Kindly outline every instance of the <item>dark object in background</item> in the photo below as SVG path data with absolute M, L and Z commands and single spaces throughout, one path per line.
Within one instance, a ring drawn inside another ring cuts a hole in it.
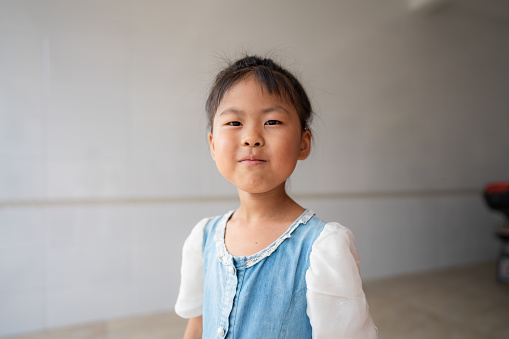
M 491 183 L 486 186 L 484 190 L 484 196 L 487 203 L 490 208 L 501 211 L 509 218 L 509 182 L 497 182 L 495 183 Z
M 507 218 L 505 224 L 498 228 L 495 233 L 502 243 L 500 253 L 497 262 L 497 280 L 500 282 L 509 284 L 509 182 L 495 182 L 487 184 L 484 190 L 484 197 L 487 204 L 490 208 L 502 212 Z

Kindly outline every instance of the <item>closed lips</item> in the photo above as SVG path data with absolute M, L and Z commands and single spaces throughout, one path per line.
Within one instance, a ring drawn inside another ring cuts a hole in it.
M 264 160 L 252 157 L 248 158 L 247 158 L 240 161 L 240 163 L 252 165 L 261 164 L 267 162 Z

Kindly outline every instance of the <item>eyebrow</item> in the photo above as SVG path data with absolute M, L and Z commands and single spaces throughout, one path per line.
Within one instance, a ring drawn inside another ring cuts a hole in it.
M 274 106 L 267 108 L 262 111 L 263 113 L 267 113 L 275 111 L 282 111 L 289 114 L 290 112 L 282 106 L 277 105 L 275 106 Z
M 264 114 L 276 111 L 281 111 L 285 113 L 289 114 L 290 112 L 282 106 L 276 105 L 277 106 L 273 106 L 263 109 L 262 112 Z M 224 114 L 233 114 L 238 115 L 242 113 L 243 113 L 243 111 L 234 107 L 229 107 L 231 108 L 227 108 L 217 115 L 220 116 Z
M 242 111 L 233 107 L 231 107 L 224 110 L 218 114 L 218 117 L 222 115 L 229 114 L 233 114 L 238 115 L 243 112 Z

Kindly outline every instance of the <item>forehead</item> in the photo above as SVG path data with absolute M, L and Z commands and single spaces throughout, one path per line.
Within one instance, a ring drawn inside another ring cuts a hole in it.
M 250 76 L 240 81 L 227 90 L 224 95 L 219 104 L 216 114 L 222 111 L 228 106 L 237 106 L 256 107 L 261 109 L 272 106 L 280 106 L 289 111 L 293 111 L 296 113 L 294 106 L 289 101 L 286 97 L 282 97 L 273 91 L 269 93 L 268 89 L 260 82 L 256 80 L 253 76 Z

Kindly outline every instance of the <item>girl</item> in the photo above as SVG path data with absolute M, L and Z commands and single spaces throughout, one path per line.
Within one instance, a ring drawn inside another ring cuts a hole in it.
M 288 339 L 315 338 L 376 338 L 377 330 L 372 321 L 362 287 L 358 266 L 360 262 L 351 231 L 337 223 L 325 223 L 315 216 L 313 211 L 305 209 L 289 197 L 285 190 L 285 183 L 294 170 L 298 160 L 307 159 L 311 149 L 311 133 L 309 128 L 312 112 L 310 102 L 302 86 L 292 74 L 269 59 L 249 56 L 235 62 L 217 75 L 206 104 L 210 131 L 208 136 L 211 154 L 221 174 L 237 187 L 241 207 L 222 216 L 200 220 L 184 243 L 181 285 L 175 309 L 180 316 L 189 319 L 184 338 Z

